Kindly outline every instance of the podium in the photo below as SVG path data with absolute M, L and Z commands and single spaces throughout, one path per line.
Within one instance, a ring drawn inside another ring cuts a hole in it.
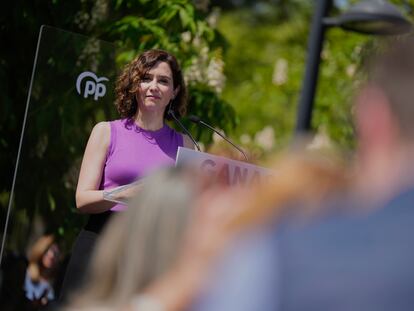
M 178 166 L 184 166 L 188 165 L 197 170 L 198 169 L 201 171 L 214 178 L 220 179 L 220 181 L 230 186 L 234 186 L 249 187 L 254 184 L 265 182 L 273 177 L 274 173 L 273 171 L 259 166 L 206 153 L 183 147 L 179 147 L 178 150 L 175 165 Z M 105 190 L 104 195 L 105 200 L 117 203 L 127 204 L 127 201 L 123 201 L 115 198 L 117 194 L 139 184 L 145 182 L 145 176 L 144 178 L 129 184 L 117 187 L 109 190 Z
M 176 161 L 176 165 L 185 165 L 189 164 L 196 168 L 210 175 L 216 176 L 230 186 L 237 186 L 248 187 L 253 184 L 257 183 L 261 183 L 273 177 L 274 171 L 248 163 L 206 153 L 182 147 L 179 146 Z

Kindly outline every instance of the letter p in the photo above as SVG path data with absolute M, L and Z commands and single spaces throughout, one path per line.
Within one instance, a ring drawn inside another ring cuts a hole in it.
M 96 85 L 95 82 L 91 81 L 87 81 L 85 85 L 84 96 L 84 98 L 86 98 L 90 95 L 94 94 L 96 89 Z
M 98 83 L 96 86 L 96 92 L 95 90 L 94 100 L 97 101 L 99 97 L 103 97 L 105 95 L 106 91 L 106 86 L 102 83 Z

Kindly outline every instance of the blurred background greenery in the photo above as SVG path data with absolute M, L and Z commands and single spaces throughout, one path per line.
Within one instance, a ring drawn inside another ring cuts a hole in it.
M 305 64 L 308 34 L 315 1 L 303 0 L 158 0 L 81 0 L 73 1 L 55 0 L 35 1 L 6 1 L 0 14 L 0 33 L 2 45 L 0 53 L 0 163 L 1 167 L 0 190 L 0 228 L 4 224 L 23 119 L 39 29 L 44 24 L 114 43 L 117 49 L 116 64 L 119 69 L 141 51 L 151 48 L 163 48 L 175 54 L 183 66 L 190 93 L 190 114 L 195 114 L 220 130 L 252 153 L 259 161 L 272 152 L 285 147 L 292 140 L 296 118 L 296 112 Z M 39 219 L 43 227 L 60 235 L 67 249 L 85 219 L 75 213 L 73 198 L 68 201 L 68 196 L 73 196 L 75 184 L 68 176 L 76 177 L 78 165 L 91 126 L 98 121 L 117 117 L 112 106 L 89 111 L 81 121 L 62 122 L 63 129 L 55 128 L 49 138 L 40 121 L 37 130 L 26 134 L 34 149 L 42 144 L 46 151 L 41 154 L 33 152 L 32 164 L 47 160 L 47 141 L 64 139 L 55 133 L 67 133 L 81 124 L 85 124 L 69 143 L 74 146 L 71 153 L 61 153 L 59 157 L 74 164 L 67 168 L 48 171 L 44 178 L 32 177 L 37 187 L 33 192 L 43 191 L 42 195 L 28 195 L 22 203 L 14 205 L 12 214 L 13 224 L 9 230 L 11 248 L 23 250 Z M 314 146 L 336 145 L 345 150 L 351 150 L 355 147 L 354 132 L 352 124 L 352 95 L 359 82 L 363 80 L 362 65 L 366 57 L 376 46 L 378 39 L 330 28 L 325 41 L 312 125 L 315 130 Z M 195 126 L 184 119 L 186 124 L 207 149 L 215 139 L 211 132 Z M 413 14 L 414 0 L 393 0 L 410 19 Z M 354 0 L 336 0 L 332 14 L 345 10 Z M 72 186 L 64 186 L 71 182 Z

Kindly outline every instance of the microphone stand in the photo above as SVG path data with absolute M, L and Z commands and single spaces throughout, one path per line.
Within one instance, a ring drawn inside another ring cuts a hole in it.
M 199 145 L 190 133 L 179 120 L 175 115 L 175 114 L 171 108 L 170 106 L 167 113 L 179 124 L 179 125 L 183 130 L 190 138 L 196 147 L 198 151 L 201 151 L 201 149 Z
M 248 161 L 248 158 L 244 151 L 239 147 L 236 145 L 221 133 L 213 127 L 206 123 L 198 117 L 193 115 L 191 115 L 190 117 L 189 115 L 189 120 L 195 123 L 197 123 L 201 124 L 206 127 L 218 134 L 221 137 L 235 148 L 243 155 L 246 161 Z

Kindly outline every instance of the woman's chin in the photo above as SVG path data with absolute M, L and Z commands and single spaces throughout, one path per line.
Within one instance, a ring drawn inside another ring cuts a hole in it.
M 142 111 L 145 111 L 151 113 L 157 113 L 163 114 L 165 109 L 165 106 L 160 105 L 155 103 L 147 103 L 141 108 L 143 108 Z

